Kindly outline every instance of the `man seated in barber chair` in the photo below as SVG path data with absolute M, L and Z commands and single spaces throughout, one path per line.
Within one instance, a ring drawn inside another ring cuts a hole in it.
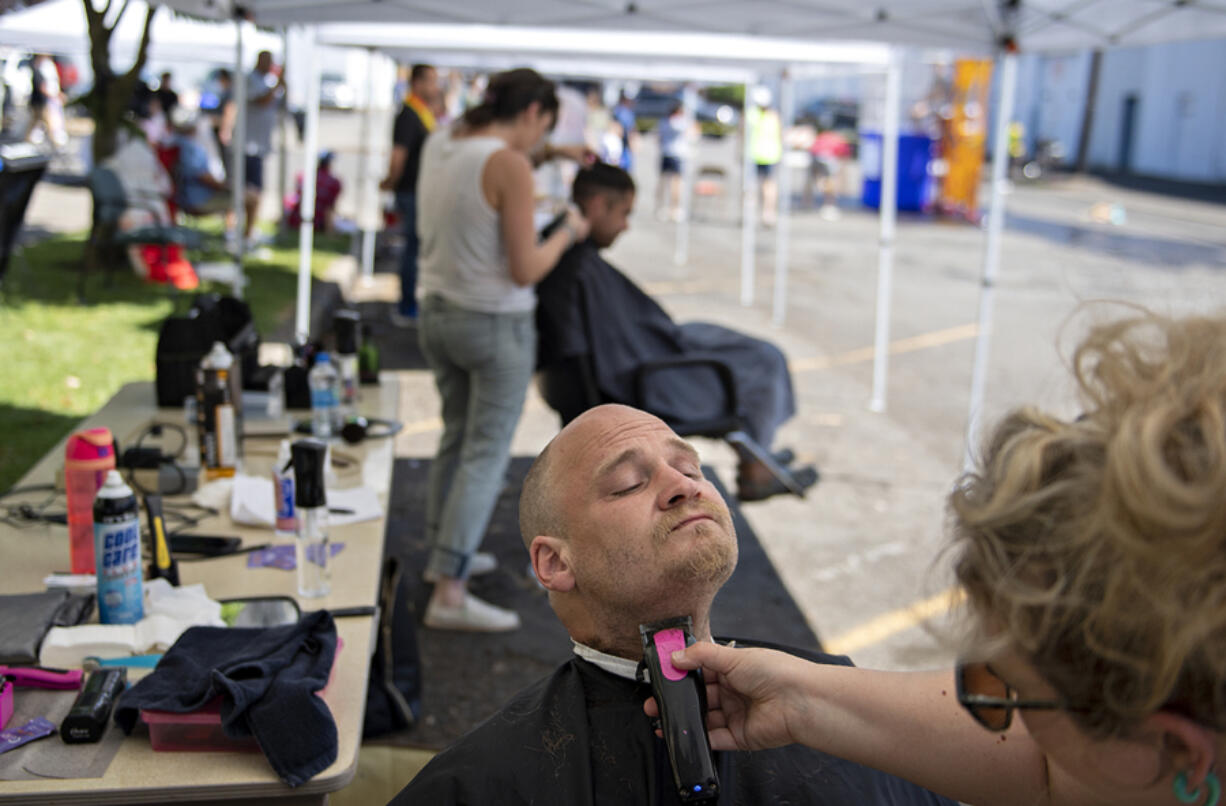
M 666 746 L 642 708 L 652 687 L 635 679 L 643 653 L 639 625 L 688 615 L 695 640 L 711 640 L 710 609 L 714 596 L 735 569 L 738 549 L 730 511 L 714 485 L 702 475 L 698 454 L 659 418 L 627 406 L 603 405 L 584 412 L 563 429 L 537 458 L 524 481 L 519 510 L 521 532 L 537 577 L 574 644 L 574 655 L 551 675 L 518 695 L 490 718 L 433 759 L 394 800 L 392 804 L 470 804 L 503 803 L 656 805 L 680 803 Z M 719 804 L 771 804 L 953 806 L 951 802 L 901 779 L 799 745 L 765 751 L 716 753 L 712 761 L 719 780 Z M 846 658 L 797 651 L 814 661 L 846 665 Z
M 794 394 L 785 356 L 775 345 L 717 325 L 699 322 L 677 325 L 653 299 L 599 254 L 627 229 L 636 189 L 629 174 L 614 166 L 598 163 L 578 171 L 571 194 L 591 225 L 589 240 L 571 247 L 538 287 L 539 383 L 544 399 L 567 421 L 596 403 L 615 402 L 636 406 L 658 415 L 684 435 L 722 436 L 738 453 L 738 499 L 748 502 L 787 492 L 800 494 L 818 480 L 813 466 L 786 468 L 795 459 L 790 451 L 769 452 L 776 428 L 795 414 Z M 735 424 L 730 430 L 717 424 L 731 419 Z
M 173 111 L 171 123 L 174 134 L 173 145 L 178 152 L 172 173 L 175 185 L 174 200 L 178 209 L 189 215 L 196 216 L 226 213 L 232 209 L 232 199 L 229 185 L 214 175 L 210 158 L 199 137 L 200 119 L 194 110 L 179 106 Z

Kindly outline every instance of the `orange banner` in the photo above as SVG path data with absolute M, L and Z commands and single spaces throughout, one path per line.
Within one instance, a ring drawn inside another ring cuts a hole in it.
M 992 61 L 963 59 L 955 61 L 950 114 L 942 131 L 941 153 L 946 169 L 942 184 L 940 206 L 943 212 L 973 220 L 977 218 L 977 197 L 984 158 L 984 149 L 986 138 L 988 93 L 992 75 Z

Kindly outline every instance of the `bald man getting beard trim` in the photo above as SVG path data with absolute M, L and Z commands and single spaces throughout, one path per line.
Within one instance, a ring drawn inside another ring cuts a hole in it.
M 574 655 L 551 675 L 517 695 L 497 713 L 433 759 L 393 802 L 399 804 L 547 804 L 679 804 L 667 751 L 642 709 L 651 687 L 635 679 L 642 652 L 639 624 L 677 616 L 690 616 L 697 640 L 711 640 L 709 607 L 736 566 L 737 544 L 730 511 L 714 486 L 703 475 L 697 453 L 659 418 L 625 406 L 605 405 L 584 412 L 560 432 L 536 460 L 525 481 L 520 503 L 521 531 L 537 577 L 548 592 L 550 604 L 574 642 Z M 878 804 L 952 806 L 951 802 L 892 776 L 802 747 L 787 747 L 760 753 L 715 753 L 721 804 Z M 848 664 L 845 658 L 798 652 L 817 662 Z

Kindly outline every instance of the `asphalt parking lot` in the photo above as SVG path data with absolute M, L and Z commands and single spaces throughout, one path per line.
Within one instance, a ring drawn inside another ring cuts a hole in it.
M 942 557 L 945 495 L 961 471 L 984 244 L 979 227 L 917 216 L 900 216 L 897 236 L 886 412 L 869 412 L 877 280 L 878 223 L 875 212 L 845 198 L 837 220 L 825 220 L 812 210 L 798 211 L 792 222 L 786 323 L 778 328 L 771 324 L 775 231 L 758 229 L 754 305 L 741 306 L 738 164 L 732 142 L 703 142 L 698 160 L 726 168 L 723 194 L 703 198 L 690 225 L 689 260 L 680 266 L 673 263 L 675 224 L 658 221 L 652 210 L 655 161 L 646 137 L 635 174 L 642 192 L 630 229 L 609 252 L 610 259 L 649 291 L 680 321 L 711 320 L 778 342 L 791 361 L 799 414 L 780 430 L 779 440 L 818 465 L 824 477 L 805 499 L 781 498 L 746 505 L 743 510 L 812 627 L 831 649 L 850 653 L 859 665 L 900 669 L 947 664 L 954 649 L 939 636 L 951 595 L 947 559 Z M 1079 176 L 1043 184 L 1019 185 L 1009 194 L 986 389 L 986 418 L 990 422 L 1012 407 L 1032 402 L 1071 417 L 1078 412 L 1063 358 L 1088 320 L 1120 309 L 1084 303 L 1107 299 L 1172 313 L 1218 310 L 1226 299 L 1226 205 L 1123 189 L 1096 178 Z M 402 416 L 410 423 L 396 444 L 399 456 L 432 456 L 438 436 L 437 403 L 428 372 L 403 372 Z M 340 212 L 355 213 L 358 131 L 350 114 L 325 113 L 319 144 L 338 151 L 337 169 L 348 184 Z M 535 454 L 556 431 L 557 418 L 533 392 L 514 442 L 515 455 Z M 51 196 L 60 190 L 37 194 L 30 217 L 33 226 L 59 227 L 70 213 Z M 735 460 L 725 445 L 702 441 L 699 449 L 731 485 Z M 271 193 L 265 213 L 276 211 Z

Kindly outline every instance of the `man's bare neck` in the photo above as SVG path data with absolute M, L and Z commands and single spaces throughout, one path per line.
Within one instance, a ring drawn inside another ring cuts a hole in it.
M 610 625 L 601 629 L 570 629 L 571 638 L 580 643 L 607 654 L 635 661 L 642 660 L 642 641 L 638 622 L 631 624 L 624 622 L 616 626 Z M 701 616 L 694 615 L 692 632 L 696 640 L 711 640 L 709 621 L 709 609 L 703 608 Z M 654 618 L 645 623 L 661 620 Z M 684 612 L 674 615 L 689 615 Z

